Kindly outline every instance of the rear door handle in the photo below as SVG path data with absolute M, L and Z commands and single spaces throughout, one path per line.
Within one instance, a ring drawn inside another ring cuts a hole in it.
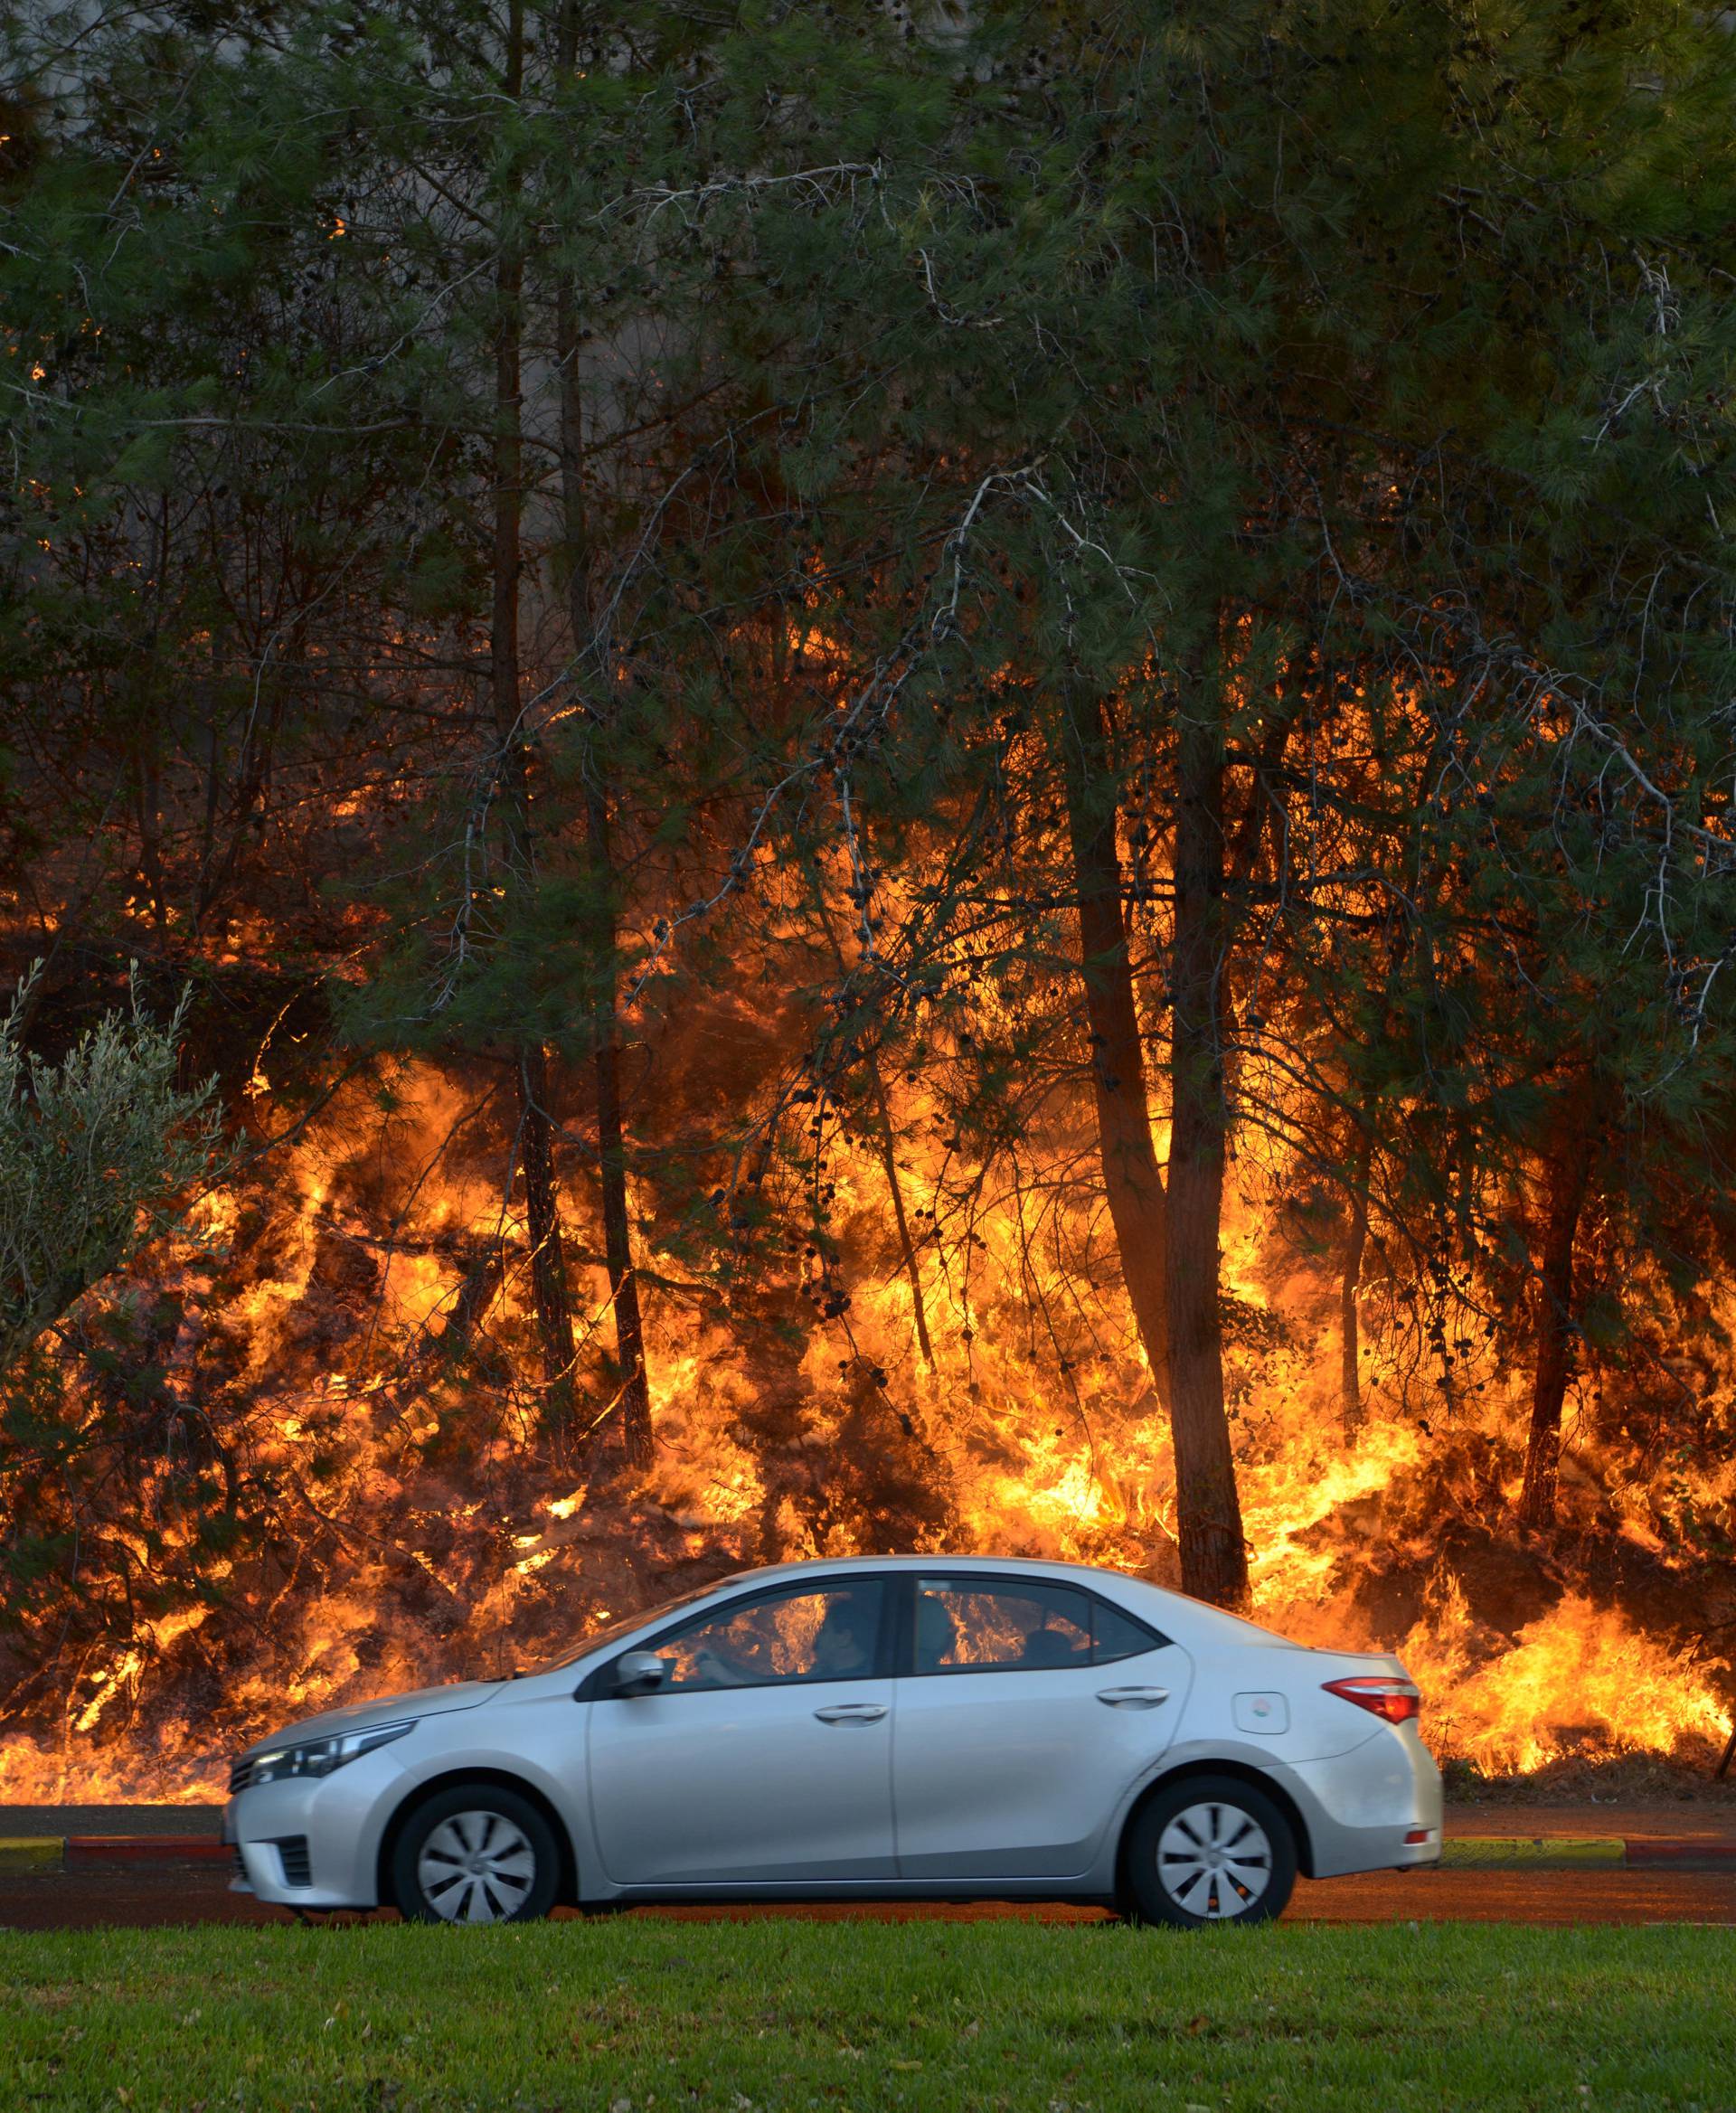
M 871 1724 L 882 1719 L 888 1714 L 888 1705 L 882 1703 L 847 1703 L 821 1707 L 813 1713 L 818 1720 L 827 1724 Z
M 1146 1686 L 1108 1687 L 1098 1692 L 1098 1699 L 1109 1706 L 1133 1709 L 1150 1709 L 1160 1705 L 1168 1700 L 1170 1691 L 1165 1688 Z

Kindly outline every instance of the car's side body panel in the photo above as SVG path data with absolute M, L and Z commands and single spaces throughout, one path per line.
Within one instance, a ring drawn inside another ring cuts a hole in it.
M 595 1700 L 580 1705 L 587 1719 L 585 1786 L 598 1870 L 610 1885 L 663 1885 L 886 1879 L 895 1875 L 891 1772 L 893 1682 L 852 1680 Z
M 893 1736 L 893 1800 L 901 1879 L 1081 1879 L 1099 1862 L 1106 1831 L 1131 1789 L 1154 1774 L 1182 1719 L 1193 1672 L 1187 1653 L 1170 1645 L 1109 1665 L 900 1679 Z M 1116 1706 L 1102 1696 L 1137 1684 L 1165 1696 L 1147 1708 Z

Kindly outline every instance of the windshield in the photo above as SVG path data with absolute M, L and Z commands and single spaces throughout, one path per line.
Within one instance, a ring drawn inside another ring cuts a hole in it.
M 717 1579 L 683 1593 L 628 1612 L 623 1618 L 597 1617 L 575 1642 L 535 1669 L 540 1673 L 553 1672 L 614 1645 L 619 1637 L 712 1594 L 730 1580 L 728 1577 Z

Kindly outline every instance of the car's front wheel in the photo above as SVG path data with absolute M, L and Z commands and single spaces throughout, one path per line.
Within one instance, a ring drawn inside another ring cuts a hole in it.
M 1275 1920 L 1288 1902 L 1298 1866 L 1293 1829 L 1273 1801 L 1251 1785 L 1231 1777 L 1194 1777 L 1159 1791 L 1139 1812 L 1129 1831 L 1125 1849 L 1124 1881 L 1131 1907 L 1140 1920 L 1185 1928 L 1231 1921 L 1250 1923 Z
M 406 1920 L 476 1924 L 536 1919 L 546 1914 L 556 1900 L 560 1878 L 560 1848 L 548 1820 L 530 1800 L 510 1789 L 491 1783 L 458 1784 L 435 1796 L 413 1813 L 399 1837 L 392 1857 L 392 1872 L 395 1899 Z

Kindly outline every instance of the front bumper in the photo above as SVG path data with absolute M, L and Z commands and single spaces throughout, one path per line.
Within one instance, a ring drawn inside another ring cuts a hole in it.
M 291 1779 L 248 1787 L 228 1801 L 223 1813 L 222 1839 L 235 1845 L 240 1865 L 235 1882 L 267 1902 L 304 1909 L 373 1908 L 379 1904 L 378 1858 L 387 1815 L 394 1804 L 403 1769 L 383 1750 L 357 1758 L 325 1778 Z

